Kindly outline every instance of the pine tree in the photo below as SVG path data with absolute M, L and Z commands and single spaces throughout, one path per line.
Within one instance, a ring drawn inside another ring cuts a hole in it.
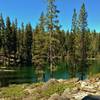
M 54 70 L 56 65 L 57 59 L 56 61 L 57 57 L 56 52 L 56 47 L 58 46 L 56 46 L 59 42 L 59 40 L 54 37 L 55 33 L 56 32 L 54 31 L 59 29 L 59 24 L 58 26 L 59 22 L 57 18 L 58 18 L 58 15 L 59 11 L 57 10 L 57 6 L 55 4 L 55 0 L 48 0 L 48 4 L 47 15 L 47 28 L 49 35 L 50 44 L 49 45 L 49 53 L 48 51 L 49 55 L 49 61 L 51 72 L 51 77 L 54 77 L 52 76 L 53 68 Z
M 58 55 L 58 60 L 60 60 L 60 62 L 64 62 L 64 57 L 66 50 L 66 46 L 65 48 L 66 44 L 66 34 L 64 30 L 57 30 L 56 33 L 55 38 L 59 40 L 59 42 L 57 46 L 56 53 L 57 57 Z M 58 49 L 58 50 L 57 51 L 57 49 Z
M 20 40 L 20 51 L 23 51 L 21 53 L 23 57 L 24 58 L 23 54 L 25 50 L 25 44 L 26 36 L 24 23 L 22 21 L 21 27 Z
M 97 41 L 98 45 L 98 53 L 100 56 L 100 33 L 97 34 L 99 34 L 98 37 L 98 43 Z
M 21 36 L 21 29 L 19 29 L 21 28 L 17 29 L 17 51 L 16 55 L 17 61 L 16 60 L 17 65 L 21 64 L 21 56 L 22 54 L 20 50 L 22 49 L 20 48 L 21 46 L 20 42 L 22 38 L 20 38 Z
M 18 26 L 17 17 L 14 22 L 15 28 L 15 39 L 16 37 L 15 41 L 16 39 L 15 45 L 16 43 L 16 57 L 17 55 L 18 50 L 17 52 L 18 48 Z
M 25 41 L 26 53 L 26 65 L 30 66 L 32 63 L 32 27 L 30 23 L 26 25 L 25 36 L 26 37 Z
M 24 23 L 22 21 L 21 28 L 20 27 L 18 31 L 18 35 L 17 38 L 18 36 L 17 49 L 17 53 L 19 61 L 21 66 L 24 65 L 26 60 L 25 61 L 26 57 L 25 54 L 26 56 L 26 50 L 25 41 L 26 37 L 25 34 L 25 30 Z
M 12 34 L 11 25 L 10 19 L 11 18 L 7 17 L 6 22 L 6 50 L 9 55 L 12 51 L 11 44 L 11 32 Z
M 4 60 L 5 48 L 5 25 L 2 14 L 0 16 L 0 64 L 4 64 Z
M 76 45 L 77 31 L 77 16 L 76 9 L 74 9 L 74 11 L 72 19 L 72 26 L 70 35 L 69 40 L 69 46 L 70 44 L 69 49 L 69 66 L 71 67 L 69 67 L 71 75 L 71 77 L 75 77 L 76 71 L 76 61 L 77 63 L 76 59 L 77 61 L 76 54 L 76 50 L 77 48 L 76 47 L 77 43 Z
M 35 29 L 33 35 L 34 33 L 33 42 L 33 63 L 35 67 L 37 76 L 44 76 L 42 77 L 37 77 L 37 80 L 41 80 L 41 78 L 45 80 L 45 70 L 47 62 L 46 58 L 47 60 L 47 56 L 48 42 L 48 36 L 44 33 L 45 34 L 41 34 L 41 31 L 39 27 L 38 28 L 38 24 Z
M 85 4 L 83 3 L 80 11 L 79 20 L 79 28 L 81 35 L 81 40 L 80 44 L 81 42 L 80 47 L 81 45 L 80 49 L 81 47 L 80 52 L 82 53 L 80 53 L 81 67 L 81 79 L 83 79 L 84 74 L 83 70 L 84 68 L 84 72 L 87 67 L 87 50 L 86 39 L 87 25 L 88 25 L 87 22 L 87 13 L 85 8 Z
M 16 54 L 17 50 L 17 35 L 16 26 L 14 22 L 12 24 L 12 42 L 11 40 L 12 44 L 12 47 L 14 55 Z
M 17 37 L 16 26 L 14 22 L 11 24 L 10 19 L 8 16 L 6 20 L 6 24 L 5 37 L 5 50 L 6 56 L 8 60 L 9 61 L 5 61 L 9 63 L 7 65 L 15 64 L 14 63 L 17 50 Z
M 39 21 L 39 26 L 38 24 L 40 32 L 42 33 L 46 32 L 45 31 L 46 26 L 45 28 L 46 25 L 46 18 L 43 12 L 42 11 Z
M 10 65 L 10 56 L 13 50 L 11 49 L 13 49 L 12 46 L 12 32 L 10 18 L 8 16 L 6 19 L 6 24 L 5 37 L 5 54 L 8 60 L 6 61 L 6 65 Z
M 16 26 L 14 22 L 13 21 L 11 28 L 11 38 L 10 43 L 11 41 L 12 54 L 12 58 L 14 61 L 13 60 L 13 65 L 17 64 L 16 63 L 16 58 L 17 46 L 17 35 Z
M 69 41 L 70 33 L 68 29 L 67 32 L 65 34 L 65 39 L 64 52 L 63 50 L 64 54 L 64 61 L 66 64 L 66 68 L 68 63 L 69 57 Z
M 4 49 L 4 43 L 5 37 L 4 39 L 5 35 L 5 26 L 4 21 L 2 15 L 1 13 L 0 17 L 0 50 L 3 54 L 5 52 L 1 50 L 2 49 Z
M 77 26 L 78 28 L 77 23 L 77 13 L 75 8 L 74 11 L 72 19 L 72 25 L 71 32 L 76 33 L 77 33 Z

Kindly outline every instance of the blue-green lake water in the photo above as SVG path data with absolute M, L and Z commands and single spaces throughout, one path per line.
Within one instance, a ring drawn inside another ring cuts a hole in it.
M 62 79 L 69 79 L 70 77 L 70 69 L 69 71 L 68 66 L 65 65 L 67 64 L 62 63 L 58 65 L 56 69 L 56 70 L 51 73 L 50 68 L 49 70 L 48 66 L 43 70 L 38 70 L 34 69 L 34 66 L 24 67 L 26 66 L 18 67 L 10 67 L 5 69 L 5 68 L 0 69 L 0 84 L 2 87 L 2 85 L 4 86 L 10 84 L 16 84 L 25 83 L 29 83 L 43 81 L 47 81 L 51 78 Z M 99 60 L 97 61 L 93 61 L 91 65 L 89 65 L 87 72 L 83 71 L 85 72 L 84 77 L 85 79 L 88 75 L 92 75 L 95 74 L 100 73 L 100 62 Z M 77 71 L 75 74 L 75 77 L 80 77 L 80 72 Z

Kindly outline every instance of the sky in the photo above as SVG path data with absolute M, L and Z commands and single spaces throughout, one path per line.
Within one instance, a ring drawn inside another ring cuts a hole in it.
M 25 23 L 25 24 L 29 22 L 31 22 L 31 23 L 33 27 L 34 28 L 38 23 L 38 21 L 42 11 L 45 12 L 46 12 L 47 6 L 46 0 L 0 0 L 0 14 L 1 12 L 5 20 L 7 16 L 10 16 L 11 21 L 13 21 L 16 17 L 18 21 L 18 25 L 20 26 L 22 21 L 23 22 Z M 57 0 L 56 4 L 58 8 L 58 10 L 60 10 L 59 18 L 60 22 L 61 26 L 62 24 L 62 29 L 66 30 L 65 31 L 71 28 L 72 17 L 73 13 L 73 10 L 75 7 L 79 16 L 79 12 L 82 4 L 84 1 L 86 8 L 86 10 L 88 14 L 88 27 L 92 30 L 96 29 L 97 32 L 100 32 L 100 0 Z

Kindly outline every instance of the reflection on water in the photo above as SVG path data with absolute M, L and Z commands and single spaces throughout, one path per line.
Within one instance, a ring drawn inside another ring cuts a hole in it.
M 32 67 L 27 67 L 21 66 L 23 67 L 15 67 L 11 68 L 13 67 L 5 68 L 0 68 L 0 86 L 5 86 L 9 84 L 16 84 L 25 83 L 29 83 L 41 81 L 46 81 L 50 79 L 51 77 L 51 73 L 49 68 L 48 70 L 48 66 L 44 69 L 46 70 L 40 70 L 34 69 L 33 65 Z M 71 74 L 73 74 L 77 77 L 81 77 L 82 76 L 84 78 L 86 78 L 87 75 L 92 75 L 98 73 L 100 73 L 100 61 L 94 61 L 87 69 L 87 70 L 84 69 L 83 71 L 77 70 L 75 71 L 71 70 L 71 66 L 70 68 L 63 63 L 58 65 L 57 69 L 53 72 L 52 73 L 53 78 L 60 79 L 60 78 L 65 79 L 66 79 L 70 78 Z M 79 69 L 78 66 L 77 69 Z
M 35 76 L 34 73 L 34 69 L 33 71 L 32 67 L 26 68 L 28 67 L 24 67 L 22 68 L 11 68 L 4 70 L 6 69 L 2 69 L 0 72 L 0 83 L 3 85 L 11 84 L 24 83 L 30 83 L 36 80 L 33 79 L 35 79 L 34 76 Z

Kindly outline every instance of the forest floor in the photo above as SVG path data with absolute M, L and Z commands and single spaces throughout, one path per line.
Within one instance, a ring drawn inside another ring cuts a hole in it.
M 29 84 L 12 85 L 8 86 L 9 87 L 4 87 L 0 88 L 0 100 L 82 100 L 82 98 L 86 97 L 84 96 L 91 95 L 100 96 L 100 74 L 93 76 L 88 78 L 88 79 L 82 81 L 77 78 L 75 78 L 67 80 L 60 79 L 58 80 L 54 79 L 50 79 L 48 82 L 44 82 Z M 100 100 L 99 98 L 98 100 Z

